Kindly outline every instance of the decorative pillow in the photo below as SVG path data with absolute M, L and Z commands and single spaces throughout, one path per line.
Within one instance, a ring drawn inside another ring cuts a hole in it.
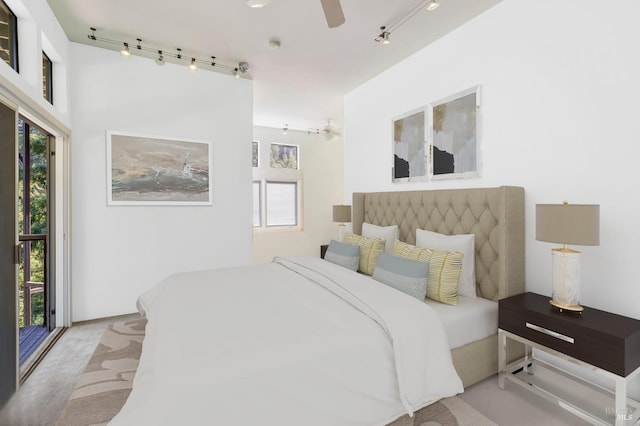
M 398 225 L 393 225 L 384 227 L 371 224 L 365 222 L 362 225 L 362 236 L 372 238 L 381 238 L 385 239 L 385 252 L 391 255 L 393 251 L 394 241 L 398 239 Z
M 428 262 L 429 266 L 426 296 L 439 302 L 454 305 L 458 305 L 458 282 L 462 266 L 463 253 L 458 252 L 450 252 L 418 247 L 413 246 L 396 240 L 394 247 L 394 255 L 423 262 Z
M 387 254 L 383 252 L 380 255 L 373 274 L 373 279 L 390 286 L 422 301 L 426 298 L 427 280 L 429 268 L 429 263 L 412 260 Z
M 385 245 L 385 240 L 381 238 L 368 238 L 350 233 L 344 234 L 343 242 L 347 244 L 357 245 L 360 246 L 360 250 L 359 271 L 368 275 L 372 275 L 380 253 L 384 251 Z
M 360 254 L 360 246 L 342 243 L 332 239 L 326 251 L 324 259 L 330 262 L 344 267 L 353 271 L 357 271 L 359 266 Z
M 425 230 L 416 229 L 416 245 L 420 247 L 436 249 L 437 250 L 462 252 L 464 256 L 462 264 L 462 268 L 458 288 L 458 294 L 465 296 L 475 298 L 476 294 L 475 259 L 475 236 L 471 234 L 445 235 Z

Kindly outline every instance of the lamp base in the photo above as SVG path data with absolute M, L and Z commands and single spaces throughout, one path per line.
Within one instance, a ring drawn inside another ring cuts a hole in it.
M 581 313 L 584 309 L 584 307 L 577 305 L 564 304 L 555 300 L 550 300 L 549 303 L 553 306 L 557 308 L 562 312 L 564 310 Z

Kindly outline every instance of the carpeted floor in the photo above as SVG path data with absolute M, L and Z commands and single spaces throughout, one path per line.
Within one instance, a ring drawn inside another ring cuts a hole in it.
M 131 390 L 133 378 L 138 365 L 146 323 L 145 319 L 133 319 L 109 324 L 89 361 L 57 423 L 60 426 L 104 425 L 116 415 L 126 400 Z M 413 418 L 406 416 L 395 421 L 389 426 L 463 426 L 468 425 L 489 426 L 495 424 L 479 412 L 457 397 L 444 399 L 423 409 Z

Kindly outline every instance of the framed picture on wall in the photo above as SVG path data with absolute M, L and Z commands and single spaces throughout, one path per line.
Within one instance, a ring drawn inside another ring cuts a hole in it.
M 431 178 L 435 180 L 439 179 L 462 178 L 479 176 L 479 165 L 480 93 L 480 86 L 476 86 L 433 103 L 430 108 L 431 122 Z
M 212 144 L 208 141 L 155 137 L 107 131 L 107 205 L 212 205 Z
M 392 127 L 393 159 L 392 182 L 403 182 L 424 181 L 428 179 L 429 173 L 428 148 L 426 137 L 426 129 L 428 128 L 426 124 L 427 116 L 424 106 L 394 118 Z

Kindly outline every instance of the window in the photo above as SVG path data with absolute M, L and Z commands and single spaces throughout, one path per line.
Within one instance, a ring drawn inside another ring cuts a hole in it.
M 4 61 L 17 72 L 18 70 L 17 43 L 17 18 L 5 3 L 0 0 L 0 58 Z
M 53 67 L 52 62 L 46 54 L 45 52 L 42 52 L 43 72 L 42 74 L 43 78 L 43 96 L 49 103 L 53 104 L 52 77 L 52 71 Z
M 262 209 L 261 208 L 262 199 L 261 182 L 259 181 L 253 181 L 253 227 L 259 227 L 262 225 L 261 214 Z
M 253 140 L 252 145 L 252 167 L 254 167 L 254 168 L 259 166 L 259 142 Z
M 272 143 L 260 143 L 253 140 L 253 223 L 254 229 L 270 230 L 298 228 L 302 227 L 302 172 L 299 168 L 299 147 L 295 145 Z M 268 161 L 258 161 L 256 166 L 256 158 L 268 159 Z
M 298 147 L 294 145 L 288 145 L 271 143 L 270 162 L 270 167 L 275 168 L 298 169 Z
M 267 226 L 297 226 L 297 182 L 276 182 L 266 181 L 266 206 Z

